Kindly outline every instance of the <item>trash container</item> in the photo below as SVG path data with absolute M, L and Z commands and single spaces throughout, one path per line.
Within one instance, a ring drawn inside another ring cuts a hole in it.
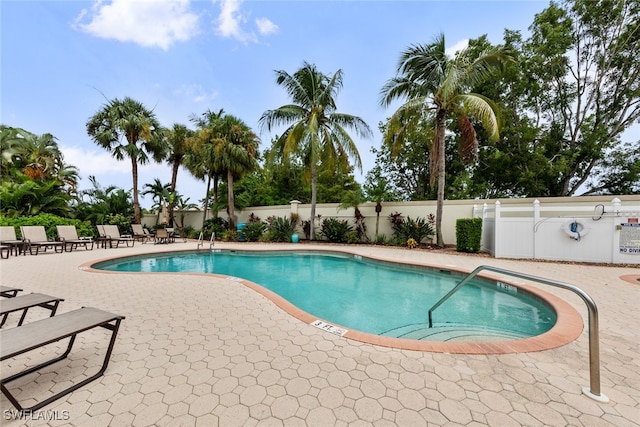
M 245 241 L 245 236 L 243 232 L 244 228 L 246 228 L 246 223 L 238 223 L 237 226 L 237 230 L 239 241 Z

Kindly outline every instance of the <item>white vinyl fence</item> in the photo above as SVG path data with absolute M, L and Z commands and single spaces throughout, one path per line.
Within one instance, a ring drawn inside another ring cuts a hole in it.
M 620 199 L 615 198 L 608 203 L 599 203 L 588 206 L 565 205 L 561 206 L 554 204 L 544 205 L 536 199 L 528 206 L 503 206 L 499 200 L 492 206 L 485 204 L 481 207 L 474 207 L 474 216 L 483 218 L 482 249 L 490 253 L 497 258 L 517 258 L 623 264 L 640 264 L 640 199 L 623 204 Z

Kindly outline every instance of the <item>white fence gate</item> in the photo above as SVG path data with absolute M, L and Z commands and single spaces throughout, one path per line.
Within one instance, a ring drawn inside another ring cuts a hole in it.
M 555 260 L 623 264 L 640 264 L 640 200 L 624 205 L 617 197 L 608 204 L 597 204 L 593 206 L 544 206 L 536 199 L 531 206 L 502 206 L 498 200 L 493 208 L 485 204 L 482 208 L 474 207 L 474 216 L 483 218 L 482 249 L 490 253 L 497 258 L 513 258 Z

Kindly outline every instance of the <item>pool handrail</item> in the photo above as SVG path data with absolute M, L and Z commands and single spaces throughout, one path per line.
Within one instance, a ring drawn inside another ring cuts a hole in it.
M 198 241 L 197 244 L 197 249 L 201 249 L 199 248 L 204 245 L 203 240 L 203 232 L 201 231 L 199 235 Z M 215 232 L 212 232 L 209 244 L 209 249 L 212 249 L 215 243 Z
M 429 328 L 433 327 L 432 312 L 436 309 L 457 291 L 473 279 L 481 271 L 485 270 L 494 272 L 536 282 L 569 290 L 577 294 L 585 303 L 588 309 L 589 333 L 589 351 L 590 373 L 590 388 L 583 387 L 582 392 L 594 400 L 602 402 L 609 402 L 608 397 L 601 393 L 600 388 L 599 334 L 599 324 L 597 307 L 593 299 L 585 292 L 576 286 L 563 282 L 490 266 L 485 265 L 481 265 L 471 272 L 435 304 L 428 310 L 428 322 Z

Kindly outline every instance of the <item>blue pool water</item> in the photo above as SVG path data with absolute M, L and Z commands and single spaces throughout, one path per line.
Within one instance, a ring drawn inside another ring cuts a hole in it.
M 465 276 L 454 272 L 380 262 L 338 253 L 280 252 L 202 251 L 122 258 L 93 265 L 97 269 L 125 272 L 185 272 L 214 273 L 244 278 L 256 283 L 276 293 L 304 311 L 325 321 L 372 334 L 420 339 L 444 340 L 448 338 L 428 337 L 426 322 L 428 310 Z M 453 326 L 481 331 L 500 331 L 501 338 L 521 338 L 538 335 L 550 329 L 556 323 L 556 314 L 546 303 L 513 287 L 478 278 L 459 291 L 434 312 L 433 318 L 435 327 Z

